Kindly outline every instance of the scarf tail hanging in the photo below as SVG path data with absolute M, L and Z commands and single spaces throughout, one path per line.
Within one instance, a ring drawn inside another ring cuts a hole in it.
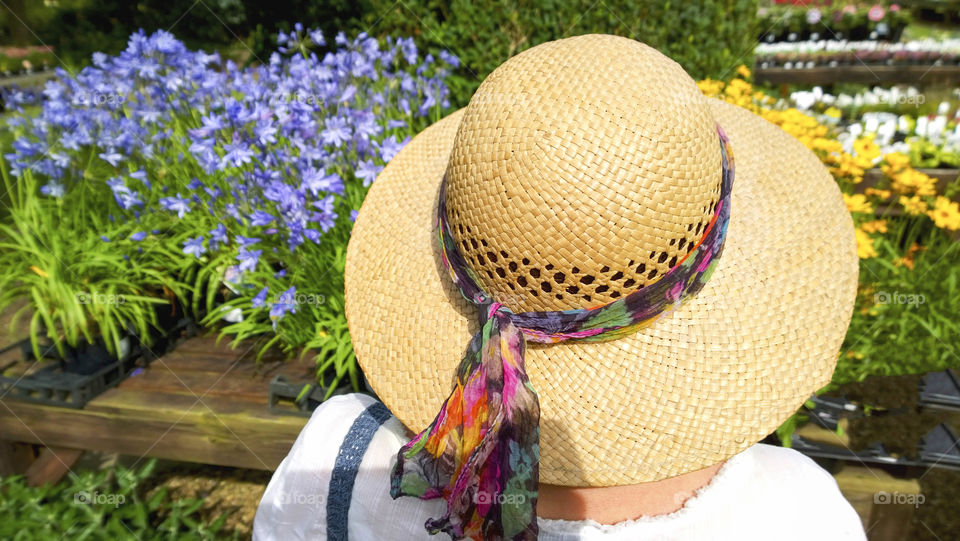
M 445 401 L 434 421 L 420 434 L 401 448 L 391 479 L 391 497 L 413 496 L 423 499 L 444 498 L 448 503 L 446 513 L 441 517 L 428 520 L 424 526 L 432 534 L 443 531 L 455 539 L 491 539 L 532 540 L 537 539 L 536 502 L 539 478 L 539 402 L 525 372 L 523 362 L 525 343 L 523 335 L 511 320 L 509 311 L 494 303 L 486 307 L 487 320 L 474 338 L 458 369 L 453 391 Z

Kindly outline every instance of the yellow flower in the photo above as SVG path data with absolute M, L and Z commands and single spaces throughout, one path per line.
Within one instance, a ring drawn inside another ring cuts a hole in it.
M 938 196 L 935 202 L 934 209 L 927 212 L 927 213 L 938 227 L 954 231 L 960 229 L 960 205 L 943 196 Z
M 866 222 L 861 225 L 861 229 L 868 233 L 887 233 L 886 220 L 874 220 L 872 221 Z
M 927 212 L 928 207 L 925 201 L 918 196 L 909 197 L 903 196 L 899 196 L 899 202 L 907 213 L 913 215 L 919 215 Z
M 833 118 L 839 119 L 842 115 L 841 111 L 837 108 L 832 106 L 824 111 L 824 115 Z
M 822 137 L 818 137 L 813 140 L 811 149 L 815 151 L 820 151 L 828 153 L 836 153 L 838 154 L 843 152 L 843 148 L 841 143 L 834 139 L 830 139 Z
M 897 152 L 899 153 L 888 153 L 883 156 L 883 161 L 887 164 L 884 167 L 884 172 L 886 173 L 887 168 L 895 172 L 903 170 L 910 165 L 910 158 L 905 154 Z
M 872 188 L 866 188 L 864 191 L 866 196 L 873 196 L 877 197 L 881 199 L 889 199 L 891 196 L 891 191 L 887 190 Z
M 751 76 L 751 72 L 745 65 L 741 64 L 737 69 L 737 73 L 743 78 L 748 80 Z
M 853 144 L 854 154 L 865 164 L 860 167 L 869 168 L 875 159 L 880 157 L 880 147 L 874 143 L 872 135 L 857 139 Z
M 849 195 L 843 194 L 844 200 L 849 211 L 853 213 L 858 212 L 869 213 L 873 211 L 873 209 L 869 202 L 866 200 L 866 196 L 862 194 Z
M 859 228 L 856 228 L 855 233 L 857 244 L 857 253 L 859 258 L 864 259 L 872 258 L 878 256 L 873 244 L 873 240 L 868 233 Z
M 922 196 L 936 195 L 936 179 L 909 167 L 899 172 L 891 175 L 892 180 L 891 187 L 899 193 L 908 194 L 914 194 Z
M 711 97 L 718 95 L 723 88 L 724 84 L 722 81 L 708 79 L 696 82 L 698 87 L 706 96 Z

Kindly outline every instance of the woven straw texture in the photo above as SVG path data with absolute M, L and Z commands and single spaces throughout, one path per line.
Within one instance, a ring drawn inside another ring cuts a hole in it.
M 357 357 L 375 392 L 406 426 L 416 432 L 428 425 L 451 390 L 454 371 L 478 326 L 476 307 L 464 301 L 444 272 L 434 227 L 439 184 L 447 173 L 450 220 L 461 247 L 488 293 L 515 311 L 582 308 L 604 303 L 658 278 L 687 247 L 717 202 L 721 161 L 714 123 L 719 123 L 730 138 L 736 167 L 730 223 L 723 255 L 707 285 L 692 299 L 648 328 L 622 339 L 596 343 L 528 344 L 525 365 L 541 404 L 541 482 L 571 486 L 611 486 L 653 481 L 704 468 L 734 455 L 766 436 L 830 379 L 854 303 L 858 263 L 852 222 L 835 182 L 816 157 L 785 132 L 743 109 L 703 97 L 678 65 L 647 46 L 621 37 L 588 35 L 547 43 L 515 56 L 487 78 L 466 109 L 450 115 L 421 133 L 390 162 L 372 187 L 358 215 L 346 257 L 346 312 Z

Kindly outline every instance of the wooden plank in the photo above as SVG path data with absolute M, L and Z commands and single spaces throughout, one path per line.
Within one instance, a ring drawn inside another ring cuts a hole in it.
M 883 541 L 904 539 L 908 538 L 910 520 L 916 506 L 912 504 L 902 503 L 921 494 L 919 482 L 915 479 L 899 479 L 880 469 L 848 465 L 834 476 L 842 493 L 858 513 L 871 541 Z
M 133 391 L 116 388 L 108 391 L 87 405 L 86 411 L 99 412 L 137 416 L 144 419 L 155 419 L 160 420 L 179 417 L 192 408 L 207 407 L 218 415 L 228 415 L 235 414 L 244 415 L 254 420 L 264 420 L 268 422 L 275 420 L 277 416 L 269 412 L 267 394 L 263 393 L 254 400 L 241 401 L 233 397 L 212 396 L 199 393 L 195 396 L 184 394 L 175 394 L 153 391 Z
M 909 83 L 915 85 L 935 85 L 960 83 L 960 66 L 946 65 L 939 66 L 921 65 L 898 65 L 892 66 L 860 64 L 856 65 L 843 65 L 835 67 L 824 66 L 790 69 L 779 67 L 762 68 L 757 66 L 754 71 L 754 80 L 759 83 L 825 85 L 844 82 L 849 83 L 879 84 L 888 83 Z
M 248 377 L 231 377 L 229 372 L 221 378 L 213 373 L 176 373 L 162 367 L 152 366 L 148 371 L 144 371 L 141 375 L 131 377 L 123 381 L 119 387 L 129 391 L 137 390 L 144 391 L 162 392 L 172 394 L 222 396 L 245 400 L 255 400 L 266 395 L 268 390 L 266 381 Z
M 302 417 L 271 415 L 259 404 L 247 410 L 230 411 L 222 405 L 227 401 L 204 398 L 185 408 L 177 407 L 167 410 L 160 404 L 154 404 L 153 414 L 149 414 L 149 400 L 159 395 L 144 395 L 141 408 L 126 407 L 110 410 L 106 394 L 95 401 L 101 406 L 80 410 L 71 410 L 8 400 L 0 402 L 0 431 L 7 439 L 51 446 L 79 448 L 200 463 L 268 470 L 275 469 L 286 455 L 307 420 Z
M 151 370 L 159 367 L 161 371 L 165 367 L 178 374 L 185 372 L 210 373 L 222 374 L 228 367 L 234 373 L 269 381 L 275 374 L 283 374 L 293 377 L 309 379 L 315 377 L 315 364 L 308 358 L 301 360 L 256 362 L 252 359 L 238 358 L 238 353 L 234 353 L 233 357 L 219 356 L 214 356 L 202 353 L 183 351 L 179 348 L 151 362 Z
M 812 422 L 807 423 L 796 430 L 797 435 L 811 441 L 829 445 L 844 447 L 849 447 L 849 437 L 847 430 L 849 423 L 847 419 L 841 419 L 838 424 L 841 428 L 842 435 L 838 435 L 836 431 L 829 430 L 818 425 Z
M 29 486 L 38 486 L 46 484 L 55 484 L 65 475 L 70 472 L 72 467 L 83 454 L 84 450 L 44 447 L 39 456 L 27 469 L 25 475 Z

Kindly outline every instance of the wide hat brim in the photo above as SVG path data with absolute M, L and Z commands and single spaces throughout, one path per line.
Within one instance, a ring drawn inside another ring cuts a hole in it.
M 743 109 L 711 98 L 710 108 L 730 139 L 736 167 L 730 222 L 722 258 L 709 281 L 695 297 L 647 328 L 616 341 L 527 344 L 526 367 L 541 406 L 540 481 L 569 486 L 612 486 L 654 481 L 705 468 L 737 454 L 772 432 L 818 389 L 829 383 L 849 321 L 856 293 L 858 263 L 853 223 L 835 181 L 813 153 L 778 127 Z M 427 427 L 450 392 L 455 370 L 473 334 L 479 329 L 477 308 L 462 298 L 443 268 L 435 226 L 438 193 L 463 110 L 449 115 L 418 135 L 390 162 L 372 186 L 358 214 L 347 252 L 345 283 L 346 313 L 356 356 L 374 392 L 413 433 Z

